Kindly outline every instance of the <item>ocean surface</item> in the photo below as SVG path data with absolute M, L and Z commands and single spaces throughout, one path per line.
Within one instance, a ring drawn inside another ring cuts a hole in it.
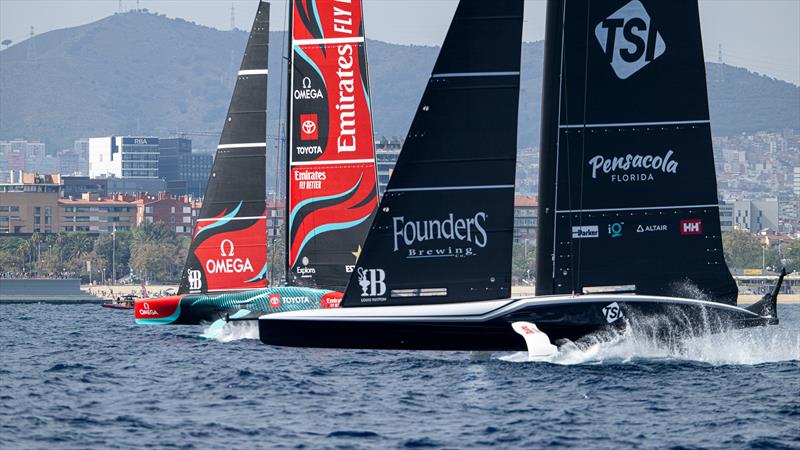
M 272 348 L 258 342 L 257 328 L 239 323 L 218 340 L 199 340 L 203 327 L 136 326 L 131 311 L 106 310 L 96 305 L 38 305 L 0 305 L 0 449 L 33 448 L 402 448 L 800 448 L 800 305 L 780 305 L 781 326 L 694 338 L 668 348 L 633 333 L 567 347 L 552 363 L 507 361 L 520 355 L 429 352 L 361 351 Z

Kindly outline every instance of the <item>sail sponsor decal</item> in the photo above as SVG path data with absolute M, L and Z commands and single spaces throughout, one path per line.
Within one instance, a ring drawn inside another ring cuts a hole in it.
M 136 322 L 142 324 L 166 324 L 174 322 L 180 316 L 180 303 L 182 296 L 171 296 L 151 299 L 137 299 L 134 303 L 134 314 Z
M 627 79 L 664 54 L 667 49 L 666 43 L 656 26 L 656 22 L 650 16 L 640 0 L 633 0 L 597 24 L 595 28 L 595 36 L 616 76 L 620 79 Z
M 368 302 L 377 302 L 386 301 L 387 286 L 386 281 L 386 272 L 382 269 L 369 269 L 357 267 L 357 282 L 361 289 L 361 300 Z
M 292 278 L 303 285 L 344 289 L 355 264 L 353 253 L 362 243 L 378 203 L 374 148 L 362 20 L 361 0 L 296 0 L 294 4 L 292 31 L 292 60 L 290 78 L 289 189 L 287 206 L 288 222 L 288 261 Z
M 623 236 L 623 228 L 624 222 L 615 222 L 608 225 L 608 235 L 612 238 L 618 238 Z
M 646 233 L 661 232 L 668 231 L 668 224 L 647 224 L 649 225 L 638 224 L 636 231 L 638 233 Z
M 224 215 L 218 219 L 198 223 L 194 239 L 196 245 L 192 252 L 198 264 L 187 266 L 185 275 L 189 285 L 190 292 L 201 292 L 266 287 L 267 258 L 266 237 L 267 232 L 265 210 L 260 217 L 236 219 L 236 215 Z
M 392 217 L 393 235 L 393 252 L 403 251 L 407 258 L 469 257 L 475 255 L 479 249 L 486 247 L 488 243 L 488 234 L 486 228 L 486 223 L 488 216 L 485 212 L 479 211 L 467 217 L 461 217 L 451 212 L 445 217 L 433 219 L 413 220 L 406 216 Z
M 628 154 L 624 156 L 607 157 L 599 154 L 589 159 L 588 164 L 590 166 L 592 179 L 596 179 L 600 176 L 606 176 L 612 182 L 624 182 L 651 181 L 655 179 L 653 174 L 677 174 L 679 163 L 674 158 L 674 150 L 668 150 L 664 155 L 642 154 Z
M 572 226 L 572 239 L 599 238 L 599 227 L 596 225 L 588 225 L 584 226 Z
M 679 229 L 681 235 L 703 235 L 702 219 L 687 219 L 680 221 Z

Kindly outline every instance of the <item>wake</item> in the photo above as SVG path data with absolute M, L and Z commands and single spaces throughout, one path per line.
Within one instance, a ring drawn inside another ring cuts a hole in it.
M 800 361 L 800 331 L 780 328 L 776 326 L 734 330 L 713 334 L 709 333 L 685 337 L 679 336 L 661 336 L 653 334 L 646 328 L 631 326 L 622 331 L 614 332 L 601 332 L 587 336 L 575 342 L 568 341 L 559 343 L 558 353 L 543 362 L 562 365 L 615 363 L 630 363 L 645 360 L 667 360 L 699 362 L 717 366 L 724 365 L 749 365 L 793 361 Z M 509 355 L 502 356 L 498 359 L 513 362 L 529 362 L 528 352 L 520 352 Z

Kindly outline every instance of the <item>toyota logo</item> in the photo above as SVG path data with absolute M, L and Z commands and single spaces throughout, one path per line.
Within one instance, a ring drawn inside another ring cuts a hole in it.
M 302 127 L 304 133 L 307 134 L 313 134 L 316 130 L 316 123 L 311 120 L 307 120 L 303 122 Z

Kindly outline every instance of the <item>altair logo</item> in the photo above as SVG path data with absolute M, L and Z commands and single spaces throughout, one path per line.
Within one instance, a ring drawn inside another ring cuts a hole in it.
M 649 14 L 640 0 L 633 0 L 599 23 L 595 28 L 595 35 L 617 77 L 624 80 L 631 76 L 665 53 L 666 45 L 661 35 L 657 30 Z

